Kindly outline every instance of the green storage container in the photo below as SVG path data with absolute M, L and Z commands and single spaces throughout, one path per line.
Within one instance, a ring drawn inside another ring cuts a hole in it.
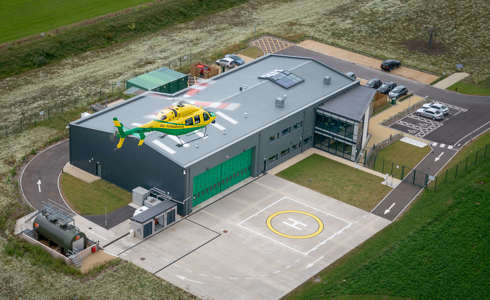
M 159 92 L 172 94 L 181 90 L 187 87 L 188 75 L 183 74 L 165 67 L 164 67 L 157 70 L 147 73 L 138 76 L 131 79 L 126 82 L 126 89 L 134 87 L 148 91 L 155 91 Z

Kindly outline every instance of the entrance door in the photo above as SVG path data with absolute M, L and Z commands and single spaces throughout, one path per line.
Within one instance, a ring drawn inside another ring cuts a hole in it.
M 103 177 L 101 176 L 102 174 L 102 166 L 100 162 L 96 162 L 96 176 Z
M 144 225 L 143 232 L 143 238 L 145 238 L 150 235 L 152 234 L 153 219 L 152 221 Z

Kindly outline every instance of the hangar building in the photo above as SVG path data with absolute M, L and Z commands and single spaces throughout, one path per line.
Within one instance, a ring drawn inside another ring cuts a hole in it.
M 153 92 L 148 92 L 70 124 L 70 161 L 73 165 L 129 190 L 139 186 L 149 189 L 155 187 L 165 191 L 177 202 L 179 215 L 187 215 L 196 206 L 250 176 L 256 176 L 313 146 L 354 161 L 367 141 L 367 132 L 371 101 L 374 96 L 375 90 L 361 86 L 359 82 L 313 59 L 278 55 L 268 55 L 172 95 Z M 131 128 L 151 121 L 159 110 L 183 100 L 199 105 L 216 114 L 216 122 L 207 128 L 206 137 L 201 130 L 182 137 L 188 143 L 179 147 L 179 140 L 174 136 L 166 136 L 157 132 L 148 134 L 143 145 L 139 148 L 137 138 L 127 138 L 123 147 L 116 150 L 117 140 L 114 136 L 113 117 L 117 117 L 124 126 Z

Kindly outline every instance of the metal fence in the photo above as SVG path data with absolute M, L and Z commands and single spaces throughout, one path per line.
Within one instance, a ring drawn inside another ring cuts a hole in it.
M 73 98 L 69 100 L 61 101 L 54 101 L 48 105 L 45 105 L 33 112 L 21 112 L 18 118 L 12 121 L 6 121 L 0 125 L 0 138 L 2 138 L 17 134 L 42 122 L 72 110 L 85 107 L 98 102 L 108 102 L 115 99 L 114 97 L 119 95 L 125 88 L 125 81 L 114 81 L 107 86 L 101 87 L 96 95 L 90 98 L 84 97 Z M 165 64 L 162 65 L 188 74 L 188 67 L 194 62 L 205 62 L 210 61 L 209 52 L 203 51 L 186 53 L 174 59 L 170 60 Z
M 429 176 L 429 180 L 426 186 L 429 190 L 438 191 L 439 187 L 446 184 L 453 182 L 459 178 L 459 177 L 463 176 L 475 168 L 481 163 L 489 158 L 490 154 L 490 144 L 486 144 L 475 151 L 473 151 L 453 166 L 444 170 L 434 177 Z

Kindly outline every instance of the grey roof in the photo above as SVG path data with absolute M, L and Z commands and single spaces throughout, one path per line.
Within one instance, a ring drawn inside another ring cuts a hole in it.
M 371 88 L 365 87 L 360 85 L 353 88 L 347 90 L 328 101 L 319 107 L 319 109 L 339 115 L 356 121 L 361 121 L 361 120 L 377 90 Z
M 237 141 L 308 106 L 312 105 L 359 83 L 343 74 L 313 59 L 279 55 L 268 55 L 217 76 L 208 81 L 191 87 L 172 95 L 148 92 L 92 115 L 74 122 L 71 124 L 111 133 L 114 132 L 112 118 L 117 117 L 125 127 L 131 128 L 150 121 L 157 112 L 170 105 L 182 100 L 202 106 L 207 110 L 217 113 L 216 123 L 207 128 L 208 138 L 200 138 L 202 132 L 194 132 L 181 138 L 186 141 L 195 140 L 184 147 L 177 147 L 178 141 L 174 136 L 162 137 L 162 133 L 154 132 L 147 135 L 143 146 L 149 146 L 182 167 L 186 167 Z M 278 69 L 287 70 L 304 79 L 304 81 L 290 88 L 286 89 L 267 79 L 259 79 L 259 76 Z M 275 98 L 288 95 L 283 109 L 275 107 Z M 332 83 L 325 85 L 323 78 L 329 75 Z
M 140 223 L 143 223 L 155 217 L 176 206 L 177 204 L 169 200 L 165 200 L 160 203 L 130 218 L 130 220 Z

